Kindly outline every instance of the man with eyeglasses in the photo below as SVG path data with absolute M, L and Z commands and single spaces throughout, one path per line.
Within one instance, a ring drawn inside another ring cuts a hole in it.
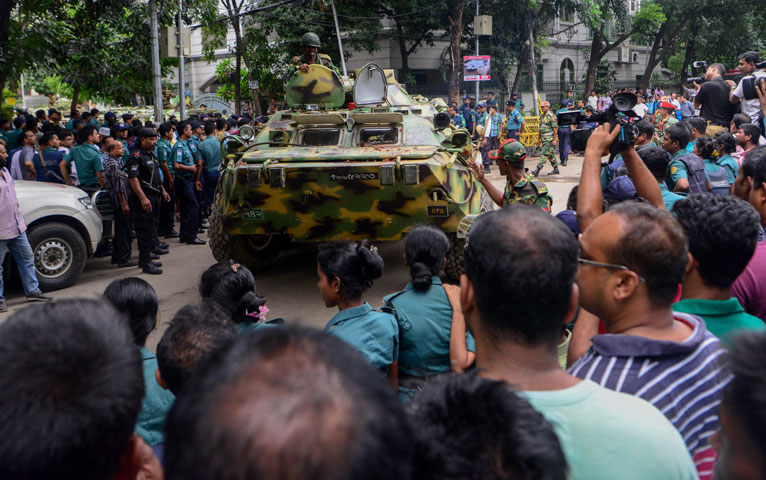
M 624 202 L 595 218 L 581 236 L 577 281 L 580 291 L 580 306 L 605 324 L 607 335 L 593 336 L 591 348 L 570 367 L 569 373 L 579 378 L 591 380 L 605 387 L 645 399 L 661 410 L 679 431 L 702 479 L 711 477 L 716 456 L 707 439 L 718 429 L 718 408 L 724 387 L 731 377 L 724 362 L 724 350 L 717 338 L 707 330 L 704 322 L 697 316 L 673 312 L 671 306 L 679 290 L 689 258 L 685 233 L 672 215 L 657 207 L 645 203 Z M 578 318 L 578 327 L 583 328 L 594 320 L 587 312 Z

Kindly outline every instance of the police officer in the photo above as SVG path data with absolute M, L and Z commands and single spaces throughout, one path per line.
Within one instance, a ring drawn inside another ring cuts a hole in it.
M 507 177 L 506 187 L 502 193 L 485 175 L 483 169 L 474 162 L 468 163 L 476 178 L 483 186 L 495 203 L 499 206 L 508 206 L 512 204 L 519 203 L 537 206 L 549 212 L 552 205 L 552 199 L 545 184 L 537 179 L 529 172 L 525 170 L 524 165 L 526 154 L 524 147 L 521 143 L 511 139 L 506 139 L 498 149 L 489 152 L 490 158 L 497 160 L 497 164 L 501 174 Z
M 522 116 L 516 108 L 516 102 L 510 101 L 506 101 L 506 108 L 507 113 L 506 120 L 506 138 L 518 141 L 520 140 L 520 132 L 523 131 L 524 125 L 524 121 Z
M 558 143 L 558 127 L 555 115 L 550 110 L 550 105 L 548 101 L 544 101 L 540 104 L 542 112 L 539 122 L 539 129 L 542 148 L 542 154 L 536 168 L 532 173 L 535 176 L 537 176 L 548 160 L 553 168 L 549 175 L 555 175 L 560 174 L 555 154 L 555 147 Z
M 189 147 L 188 142 L 192 135 L 192 127 L 188 121 L 182 121 L 177 125 L 178 139 L 171 151 L 170 158 L 173 163 L 173 168 L 175 175 L 175 186 L 176 196 L 179 200 L 181 209 L 180 242 L 195 245 L 201 245 L 206 243 L 197 237 L 200 221 L 200 207 L 195 192 L 195 177 L 197 169 L 193 153 Z
M 153 261 L 155 216 L 158 210 L 161 196 L 167 201 L 169 196 L 162 186 L 159 167 L 153 153 L 157 140 L 157 133 L 152 128 L 143 128 L 139 133 L 138 146 L 129 157 L 125 166 L 129 181 L 129 207 L 131 212 L 138 244 L 139 254 L 139 266 L 145 274 L 162 274 L 161 263 Z
M 192 129 L 192 136 L 187 142 L 193 156 L 197 170 L 195 173 L 195 193 L 200 209 L 200 228 L 204 229 L 208 227 L 204 220 L 205 215 L 203 213 L 207 206 L 204 197 L 204 180 L 201 174 L 202 172 L 204 160 L 201 152 L 198 146 L 202 143 L 201 137 L 204 131 L 201 123 L 195 119 L 190 121 Z
M 126 163 L 130 154 L 130 150 L 129 145 L 127 141 L 128 133 L 128 126 L 124 123 L 116 123 L 111 129 L 111 135 L 123 144 L 124 153 L 121 159 L 124 165 Z
M 317 49 L 321 47 L 321 43 L 318 35 L 312 32 L 306 32 L 301 39 L 301 46 L 303 51 L 302 55 L 293 57 L 291 60 L 290 76 L 298 69 L 304 72 L 308 72 L 310 64 L 319 64 L 331 69 L 340 76 L 340 72 L 334 64 L 329 56 L 325 54 L 319 54 Z

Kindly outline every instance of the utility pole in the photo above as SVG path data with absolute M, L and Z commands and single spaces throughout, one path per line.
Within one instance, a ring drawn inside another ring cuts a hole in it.
M 340 54 L 340 58 L 342 66 L 343 75 L 347 77 L 347 71 L 342 41 L 337 16 L 336 9 L 334 4 L 334 0 L 331 0 L 331 4 L 332 8 L 337 39 L 339 47 Z
M 479 104 L 480 82 L 477 77 L 475 89 L 476 101 L 477 106 Z M 479 36 L 475 31 L 476 40 L 475 51 L 475 55 L 479 57 Z M 476 16 L 479 17 L 479 0 L 476 0 Z M 478 25 L 474 25 L 474 29 L 476 29 Z
M 185 88 L 184 73 L 185 69 L 183 36 L 183 21 L 182 17 L 183 5 L 183 0 L 179 0 L 179 9 L 177 21 L 178 31 L 178 69 L 179 91 L 180 107 L 179 120 L 184 120 L 186 116 L 185 107 Z
M 152 75 L 153 79 L 154 103 L 154 110 L 155 122 L 159 125 L 163 120 L 163 100 L 161 82 L 161 76 L 159 46 L 159 31 L 157 15 L 157 0 L 149 0 L 151 32 Z

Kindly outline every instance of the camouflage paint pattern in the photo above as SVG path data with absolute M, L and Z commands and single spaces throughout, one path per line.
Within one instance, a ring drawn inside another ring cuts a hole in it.
M 369 239 L 378 240 L 397 240 L 418 224 L 433 224 L 448 232 L 455 232 L 461 219 L 467 215 L 480 212 L 482 189 L 465 165 L 471 160 L 472 148 L 467 129 L 451 127 L 435 131 L 432 120 L 438 109 L 426 102 L 411 98 L 399 84 L 391 83 L 388 90 L 389 98 L 386 106 L 353 110 L 335 109 L 309 112 L 302 108 L 277 112 L 260 131 L 250 145 L 224 156 L 218 206 L 222 215 L 223 233 L 230 235 L 247 235 L 284 234 L 299 242 L 313 242 Z M 299 146 L 302 132 L 307 129 L 339 130 L 338 144 L 325 146 Z M 391 144 L 359 145 L 361 128 L 398 130 L 398 142 Z M 352 114 L 363 113 L 402 116 L 402 123 L 353 123 Z M 288 98 L 291 86 L 307 87 L 300 98 L 310 98 L 313 88 L 323 88 L 321 84 L 293 77 L 288 85 Z M 313 113 L 325 123 L 313 124 L 306 120 Z

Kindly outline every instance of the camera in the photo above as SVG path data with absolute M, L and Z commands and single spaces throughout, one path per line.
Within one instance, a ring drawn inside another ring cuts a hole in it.
M 638 102 L 635 94 L 625 92 L 614 95 L 610 106 L 606 112 L 596 113 L 589 117 L 581 114 L 579 110 L 563 111 L 557 115 L 557 121 L 560 126 L 576 124 L 585 120 L 599 124 L 610 123 L 612 132 L 616 127 L 620 127 L 620 132 L 610 147 L 610 157 L 608 163 L 612 162 L 618 153 L 625 151 L 634 144 L 638 136 L 638 130 L 634 122 L 640 118 L 632 110 Z
M 762 90 L 766 92 L 766 77 L 746 77 L 742 79 L 742 85 L 744 97 L 746 100 L 750 100 L 758 98 L 755 88 L 756 85 L 760 84 Z M 766 61 L 755 65 L 756 69 L 761 69 L 766 68 Z
M 685 82 L 691 83 L 695 83 L 702 84 L 705 80 L 704 75 L 700 76 L 694 77 L 687 77 Z M 704 71 L 707 67 L 707 62 L 703 60 L 704 61 L 694 61 L 692 65 L 694 69 L 701 69 Z

